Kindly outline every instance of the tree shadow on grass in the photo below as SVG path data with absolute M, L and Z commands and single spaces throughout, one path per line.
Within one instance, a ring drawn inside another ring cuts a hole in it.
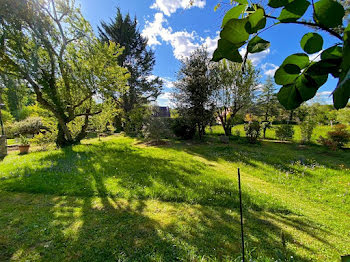
M 188 205 L 182 206 L 178 203 L 159 203 L 154 201 L 132 200 L 134 201 L 117 200 L 109 197 L 95 198 L 85 197 L 79 198 L 21 194 L 14 196 L 0 194 L 0 210 L 5 212 L 0 214 L 0 223 L 8 225 L 0 228 L 0 261 L 17 260 L 64 261 L 208 261 L 213 258 L 219 261 L 233 261 L 240 253 L 240 232 L 238 215 L 236 211 L 216 207 L 194 206 Z M 258 213 L 245 213 L 246 240 L 250 247 L 257 247 L 257 254 L 276 258 L 277 251 L 283 251 L 286 257 L 293 256 L 298 261 L 311 261 L 311 259 L 297 255 L 287 248 L 284 248 L 279 236 L 282 228 L 261 218 Z M 286 233 L 287 241 L 293 242 L 293 236 Z M 163 217 L 167 218 L 171 222 L 163 222 Z M 301 243 L 300 248 L 309 249 Z M 317 252 L 312 248 L 309 252 Z M 160 213 L 159 217 L 153 214 Z
M 211 177 L 217 171 L 213 169 L 209 172 L 210 177 L 208 177 L 208 166 L 204 163 L 194 159 L 184 164 L 180 164 L 176 161 L 164 159 L 162 154 L 152 157 L 137 149 L 130 146 L 119 146 L 112 143 L 101 143 L 97 144 L 87 145 L 76 148 L 66 148 L 55 154 L 50 154 L 41 158 L 43 168 L 33 169 L 27 167 L 17 171 L 16 175 L 0 181 L 0 189 L 8 191 L 34 193 L 41 193 L 59 195 L 82 196 L 120 197 L 128 199 L 157 199 L 170 202 L 183 202 L 225 207 L 238 207 L 236 184 L 232 180 L 221 177 Z M 247 193 L 243 197 L 247 207 L 257 210 L 261 210 L 261 203 L 251 198 Z M 278 205 L 275 209 L 284 212 L 290 212 Z
M 198 261 L 207 258 L 216 258 L 220 261 L 226 258 L 233 259 L 240 254 L 240 234 L 236 185 L 230 180 L 222 178 L 215 178 L 209 183 L 200 183 L 206 165 L 193 159 L 189 165 L 180 165 L 174 161 L 164 160 L 162 155 L 151 157 L 136 148 L 108 143 L 100 143 L 64 149 L 58 154 L 45 156 L 42 161 L 45 167 L 37 170 L 25 169 L 20 175 L 0 182 L 0 189 L 8 191 L 52 194 L 47 196 L 41 195 L 17 195 L 13 198 L 11 194 L 6 193 L 0 202 L 1 213 L 0 218 L 1 227 L 0 232 L 0 250 L 5 261 L 16 256 L 48 261 Z M 284 249 L 280 234 L 287 227 L 296 227 L 298 231 L 315 241 L 322 239 L 313 232 L 321 230 L 310 221 L 294 215 L 282 207 L 276 209 L 271 216 L 261 210 L 260 203 L 245 192 L 244 196 L 245 210 L 246 237 L 252 247 L 257 247 L 260 254 L 276 258 L 276 252 Z M 287 256 L 294 256 L 296 261 L 312 261 L 295 253 L 287 247 L 285 251 Z M 297 242 L 299 247 L 311 253 L 318 251 L 302 243 Z M 285 232 L 285 237 L 291 244 L 296 242 L 292 234 Z M 166 203 L 146 200 L 151 198 L 166 201 Z M 328 242 L 322 242 L 326 246 L 333 247 Z M 320 235 L 329 234 L 321 231 Z M 122 197 L 127 200 L 121 200 L 117 197 Z

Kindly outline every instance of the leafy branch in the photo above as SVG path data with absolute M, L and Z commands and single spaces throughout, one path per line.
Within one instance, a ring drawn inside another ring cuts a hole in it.
M 258 4 L 250 3 L 246 0 L 235 0 L 237 5 L 227 11 L 223 19 L 218 46 L 213 55 L 212 60 L 217 62 L 224 58 L 234 62 L 242 63 L 243 71 L 249 54 L 258 53 L 263 51 L 270 47 L 270 42 L 261 38 L 259 35 L 274 26 L 281 24 L 298 24 L 309 27 L 315 30 L 321 30 L 342 41 L 341 42 L 324 49 L 322 36 L 315 32 L 306 33 L 301 39 L 300 45 L 305 53 L 299 53 L 288 56 L 277 70 L 275 74 L 275 82 L 282 86 L 277 98 L 286 109 L 294 109 L 304 102 L 314 97 L 321 86 L 326 83 L 329 74 L 338 79 L 338 83 L 333 92 L 333 101 L 336 109 L 345 107 L 350 97 L 350 24 L 343 30 L 343 21 L 346 17 L 344 8 L 341 4 L 333 0 L 320 0 L 316 2 L 304 0 L 269 0 L 268 6 L 275 9 L 282 9 L 278 17 L 266 14 L 265 9 Z M 313 9 L 313 21 L 301 20 L 310 5 Z M 308 55 L 320 52 L 320 61 L 310 61 Z M 246 52 L 243 58 L 238 50 L 246 45 Z M 266 28 L 267 19 L 278 21 Z

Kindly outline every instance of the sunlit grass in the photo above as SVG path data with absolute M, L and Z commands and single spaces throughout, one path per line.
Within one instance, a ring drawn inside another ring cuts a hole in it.
M 21 156 L 13 152 L 0 163 L 0 261 L 12 260 L 19 261 L 151 261 L 233 261 L 239 256 L 240 248 L 238 196 L 237 189 L 237 166 L 242 169 L 243 198 L 248 250 L 256 249 L 253 256 L 275 258 L 282 254 L 285 258 L 293 256 L 294 261 L 337 261 L 341 254 L 350 253 L 350 191 L 350 151 L 329 152 L 318 145 L 300 147 L 296 144 L 284 144 L 265 141 L 255 146 L 237 141 L 226 145 L 215 142 L 198 143 L 173 141 L 169 146 L 149 147 L 134 139 L 121 136 L 104 138 L 101 143 L 96 139 L 86 140 L 83 144 L 69 148 L 44 152 L 37 152 Z
M 320 136 L 326 137 L 328 132 L 332 130 L 332 126 L 327 126 L 317 125 L 314 130 L 311 138 L 311 142 L 318 144 L 317 140 L 318 140 Z M 208 128 L 207 130 L 208 134 L 219 135 L 224 134 L 224 132 L 222 126 L 218 125 L 212 127 L 212 131 Z M 266 134 L 266 139 L 278 140 L 277 139 L 275 135 L 275 128 L 279 126 L 274 124 L 271 128 L 267 129 Z M 235 125 L 232 130 L 232 134 L 235 135 L 237 131 L 239 132 L 241 137 L 245 137 L 244 125 Z M 294 129 L 295 133 L 294 134 L 293 140 L 297 142 L 301 142 L 301 135 L 300 126 L 295 124 Z M 261 132 L 261 137 L 262 135 L 262 130 Z

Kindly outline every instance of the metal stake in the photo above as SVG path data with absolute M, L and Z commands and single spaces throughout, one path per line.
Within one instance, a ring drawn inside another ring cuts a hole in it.
M 238 179 L 239 191 L 240 209 L 240 214 L 241 232 L 242 250 L 242 261 L 245 262 L 245 258 L 244 241 L 243 223 L 243 218 L 242 201 L 241 185 L 240 172 L 240 168 L 238 168 Z

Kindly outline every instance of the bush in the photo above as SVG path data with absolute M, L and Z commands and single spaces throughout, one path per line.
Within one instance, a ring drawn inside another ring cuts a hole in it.
M 3 124 L 9 124 L 13 122 L 14 122 L 14 118 L 11 114 L 10 112 L 4 110 L 1 112 Z
M 235 130 L 234 134 L 236 137 L 240 137 L 241 133 L 239 130 Z
M 143 126 L 142 132 L 143 136 L 147 139 L 158 140 L 166 138 L 170 138 L 172 136 L 171 125 L 171 119 L 165 118 L 155 117 L 151 117 L 147 123 Z
M 328 147 L 330 150 L 335 151 L 337 148 L 337 144 L 333 141 L 329 139 L 325 138 L 321 136 L 320 136 L 318 140 L 318 142 L 324 146 Z
M 291 140 L 293 139 L 294 133 L 294 126 L 289 124 L 285 125 L 281 125 L 277 127 L 276 128 L 275 134 L 278 139 L 282 141 Z
M 313 116 L 308 116 L 300 123 L 301 135 L 301 139 L 302 143 L 309 143 L 311 140 L 311 136 L 312 138 L 313 131 L 317 124 L 317 122 Z
M 11 131 L 8 133 L 12 133 L 16 136 L 17 135 L 34 135 L 39 133 L 43 129 L 48 129 L 44 125 L 41 117 L 30 117 L 26 119 L 25 120 L 13 123 L 11 127 L 10 126 Z
M 257 121 L 252 121 L 247 124 L 245 124 L 244 128 L 246 135 L 247 138 L 250 143 L 255 143 L 257 142 L 260 135 L 261 127 L 259 122 Z
M 135 136 L 142 135 L 142 129 L 144 125 L 149 119 L 151 115 L 151 111 L 149 107 L 137 107 L 129 112 L 125 118 L 125 122 L 124 131 L 129 135 Z
M 350 141 L 350 133 L 347 129 L 347 126 L 342 124 L 341 124 L 334 126 L 333 130 L 328 132 L 327 135 L 328 138 L 323 138 L 321 135 L 318 141 L 323 145 L 326 146 L 332 150 L 340 149 L 341 148 Z
M 182 139 L 191 139 L 194 137 L 196 130 L 195 126 L 188 120 L 184 118 L 180 117 L 173 120 L 172 129 L 175 135 L 176 136 Z

